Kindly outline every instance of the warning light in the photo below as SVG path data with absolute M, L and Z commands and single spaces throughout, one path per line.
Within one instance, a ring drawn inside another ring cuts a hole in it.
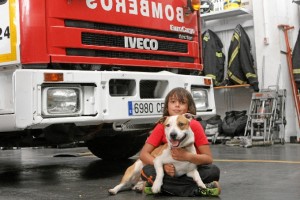
M 44 73 L 44 81 L 49 82 L 57 82 L 62 81 L 64 80 L 63 73 Z

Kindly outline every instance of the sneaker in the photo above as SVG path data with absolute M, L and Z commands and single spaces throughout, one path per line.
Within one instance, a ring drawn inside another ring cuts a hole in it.
M 207 188 L 199 188 L 199 195 L 201 196 L 214 197 L 218 197 L 220 195 L 221 191 L 221 189 L 218 182 L 217 181 L 213 181 L 213 182 L 206 184 L 205 183 L 206 187 Z
M 146 181 L 144 188 L 144 190 L 143 190 L 145 194 L 149 195 L 153 195 L 155 193 L 152 192 L 152 188 L 150 184 L 147 182 Z
M 248 136 L 243 137 L 241 138 L 241 142 L 240 146 L 243 147 L 247 148 L 252 147 L 252 139 Z
M 241 142 L 239 138 L 233 138 L 231 140 L 227 141 L 226 141 L 225 145 L 230 146 L 240 146 L 240 142 Z

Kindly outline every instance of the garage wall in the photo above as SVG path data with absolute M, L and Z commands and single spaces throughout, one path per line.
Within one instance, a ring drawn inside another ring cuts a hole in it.
M 265 57 L 264 84 L 265 87 L 276 84 L 277 75 L 280 67 L 279 88 L 287 89 L 286 111 L 287 115 L 286 137 L 286 141 L 289 141 L 291 135 L 300 137 L 300 135 L 294 103 L 286 58 L 285 54 L 281 53 L 281 51 L 286 51 L 286 47 L 284 39 L 283 31 L 279 30 L 278 25 L 281 24 L 286 24 L 291 26 L 295 26 L 295 29 L 289 32 L 290 45 L 293 49 L 298 34 L 299 26 L 299 6 L 291 1 L 294 0 L 253 0 L 253 9 L 254 13 L 253 16 L 255 27 L 255 32 L 256 60 L 259 78 L 262 84 L 261 78 L 263 73 L 262 67 L 263 63 L 263 57 Z
M 286 55 L 280 52 L 286 50 L 283 32 L 278 29 L 278 24 L 287 24 L 296 28 L 290 32 L 290 44 L 293 48 L 297 38 L 299 27 L 299 12 L 300 6 L 290 0 L 252 0 L 253 8 L 252 14 L 247 14 L 231 17 L 212 20 L 202 20 L 202 31 L 210 29 L 218 34 L 224 46 L 223 51 L 226 56 L 226 68 L 227 66 L 227 54 L 234 28 L 237 24 L 241 24 L 245 29 L 250 38 L 252 46 L 252 53 L 255 60 L 255 66 L 259 80 L 260 88 L 266 88 L 277 84 L 277 78 L 279 75 L 279 89 L 287 89 L 287 99 L 286 103 L 287 123 L 285 136 L 285 140 L 289 142 L 290 136 L 296 136 L 300 137 L 300 133 L 298 125 L 292 93 L 286 58 Z M 215 90 L 216 104 L 218 114 L 224 117 L 226 111 L 231 110 L 236 110 L 249 109 L 252 90 L 248 88 L 241 88 L 237 89 L 222 89 Z

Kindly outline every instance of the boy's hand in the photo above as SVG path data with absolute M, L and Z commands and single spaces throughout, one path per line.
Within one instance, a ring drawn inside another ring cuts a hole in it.
M 173 164 L 164 164 L 163 168 L 164 168 L 165 173 L 172 177 L 176 176 L 175 175 L 175 168 Z
M 189 161 L 190 159 L 190 155 L 191 153 L 186 150 L 182 148 L 172 148 L 171 151 L 172 158 L 179 161 Z

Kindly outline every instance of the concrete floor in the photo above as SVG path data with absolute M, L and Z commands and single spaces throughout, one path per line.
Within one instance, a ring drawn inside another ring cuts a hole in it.
M 275 145 L 267 147 L 258 147 L 248 148 L 220 146 L 213 147 L 215 160 L 216 164 L 221 168 L 221 182 L 223 193 L 221 199 L 270 200 L 293 200 L 300 199 L 300 144 L 286 144 L 284 145 Z
M 124 162 L 109 162 L 101 160 L 90 154 L 86 148 L 60 149 L 29 149 L 0 151 L 0 200 L 36 200 L 53 199 L 58 200 L 62 199 L 66 200 L 81 199 L 95 200 L 104 199 L 114 200 L 143 199 L 170 199 L 174 200 L 191 199 L 200 199 L 198 198 L 185 198 L 165 196 L 148 196 L 130 191 L 126 191 L 114 196 L 109 196 L 107 190 L 118 183 L 128 165 L 134 162 L 135 157 Z M 230 147 L 220 144 L 211 146 L 216 164 L 221 168 L 221 178 L 222 194 L 217 198 L 200 198 L 203 199 L 211 199 L 234 200 L 238 199 L 249 200 L 293 200 L 300 199 L 300 144 L 294 144 L 276 145 L 265 147 L 241 148 L 243 147 Z

